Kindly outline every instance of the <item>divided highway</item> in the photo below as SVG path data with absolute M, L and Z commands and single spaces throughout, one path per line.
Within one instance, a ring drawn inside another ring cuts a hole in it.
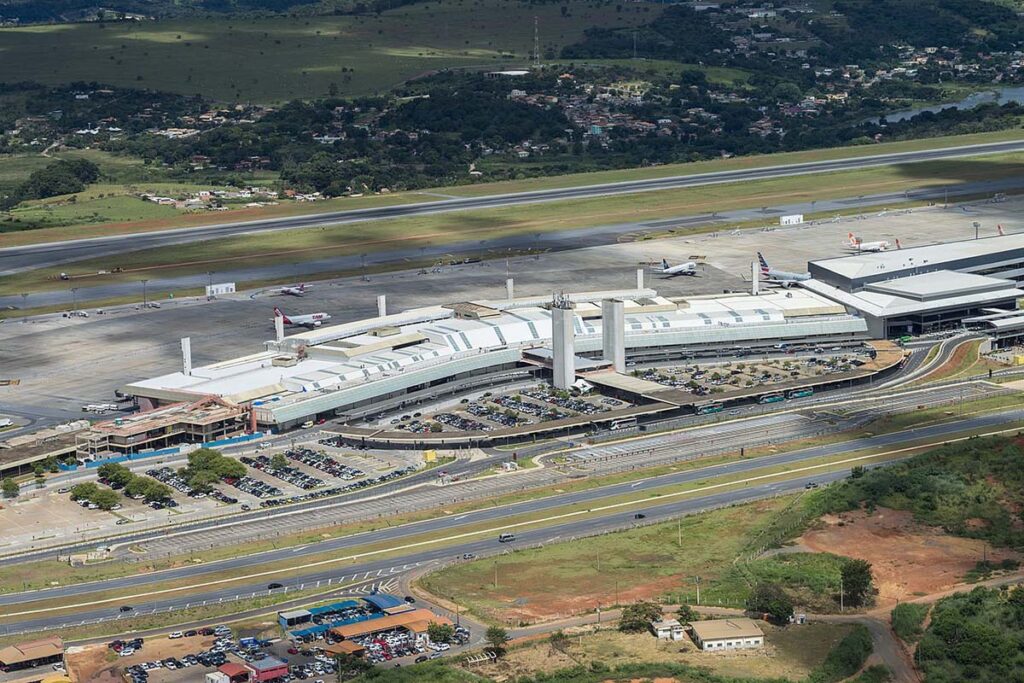
M 1024 141 L 1011 141 L 909 152 L 896 153 L 740 170 L 725 171 L 476 197 L 446 199 L 428 202 L 235 223 L 218 224 L 178 229 L 55 242 L 0 249 L 0 276 L 116 253 L 157 248 L 169 245 L 267 231 L 285 230 L 479 209 L 692 187 L 869 168 L 889 165 L 1023 151 Z
M 463 553 L 490 554 L 502 549 L 489 533 L 485 539 L 470 535 L 454 544 L 438 548 L 430 541 L 414 541 L 413 535 L 432 534 L 432 538 L 453 538 L 464 526 L 491 522 L 492 530 L 505 528 L 512 515 L 544 511 L 567 505 L 600 507 L 608 496 L 640 493 L 667 486 L 693 484 L 718 475 L 742 475 L 767 466 L 800 463 L 814 458 L 840 455 L 872 447 L 899 448 L 923 439 L 935 441 L 968 429 L 997 429 L 1011 421 L 1024 420 L 1024 408 L 964 420 L 758 458 L 722 464 L 524 502 L 350 536 L 298 548 L 288 548 L 201 565 L 84 584 L 0 596 L 6 614 L 14 616 L 24 612 L 24 618 L 0 627 L 0 631 L 52 628 L 86 619 L 117 619 L 119 604 L 131 603 L 137 612 L 176 609 L 203 601 L 232 600 L 235 596 L 265 592 L 268 580 L 295 587 L 365 572 L 389 570 L 397 565 L 415 565 L 438 560 L 450 560 Z M 844 472 L 822 473 L 796 471 L 789 479 L 753 480 L 743 488 L 716 491 L 642 508 L 649 522 L 797 490 L 810 481 L 826 482 L 843 477 Z M 521 543 L 540 543 L 633 525 L 633 508 L 611 509 L 584 519 L 566 518 L 542 529 L 516 531 Z M 174 592 L 147 593 L 166 580 L 192 578 L 194 586 L 202 582 L 204 574 L 231 569 L 235 577 L 250 572 L 251 582 L 226 584 L 211 583 L 206 591 L 184 595 Z M 285 579 L 277 575 L 259 576 L 261 564 L 287 559 L 300 559 L 329 550 L 335 557 L 306 565 L 308 571 Z M 367 554 L 345 563 L 345 552 L 370 543 L 384 543 L 401 553 L 378 560 Z M 84 610 L 72 616 L 48 613 L 45 609 L 36 614 L 32 601 L 60 599 L 70 606 L 81 605 Z M 117 600 L 92 603 L 95 592 L 117 590 Z

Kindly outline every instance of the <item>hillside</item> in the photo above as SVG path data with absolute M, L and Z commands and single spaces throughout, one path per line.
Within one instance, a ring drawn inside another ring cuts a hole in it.
M 629 26 L 650 21 L 664 6 L 633 2 L 617 10 L 615 4 L 572 1 L 562 4 L 533 4 L 511 0 L 448 1 L 412 5 L 370 16 L 289 16 L 169 19 L 153 21 L 43 25 L 0 29 L 0 50 L 6 62 L 19 68 L 0 71 L 3 82 L 37 81 L 48 85 L 84 81 L 202 96 L 218 101 L 271 103 L 327 95 L 356 96 L 383 93 L 409 78 L 436 70 L 475 67 L 499 69 L 528 62 L 534 43 L 534 18 L 537 22 L 541 51 L 555 55 L 563 46 L 580 41 L 587 28 Z

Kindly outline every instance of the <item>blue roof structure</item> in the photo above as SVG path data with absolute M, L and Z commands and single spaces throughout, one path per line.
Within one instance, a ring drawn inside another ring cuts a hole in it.
M 404 604 L 404 600 L 394 595 L 383 593 L 378 593 L 367 596 L 364 600 L 372 605 L 381 611 Z

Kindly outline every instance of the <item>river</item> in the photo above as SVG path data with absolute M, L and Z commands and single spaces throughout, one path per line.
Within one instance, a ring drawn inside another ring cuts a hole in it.
M 899 111 L 886 114 L 885 118 L 888 123 L 894 123 L 904 121 L 924 112 L 931 112 L 936 113 L 949 108 L 969 109 L 985 103 L 994 102 L 1004 103 L 1011 102 L 1024 103 L 1024 86 L 1012 86 L 977 92 L 971 94 L 956 102 Z M 880 119 L 876 117 L 868 121 L 876 124 Z

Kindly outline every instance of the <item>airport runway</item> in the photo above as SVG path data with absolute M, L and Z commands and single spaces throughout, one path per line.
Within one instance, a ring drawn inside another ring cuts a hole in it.
M 399 546 L 419 534 L 458 534 L 463 526 L 490 523 L 496 530 L 504 528 L 509 518 L 519 514 L 534 513 L 566 506 L 579 506 L 579 511 L 600 506 L 605 499 L 622 494 L 636 494 L 669 486 L 683 486 L 726 475 L 740 475 L 766 467 L 799 463 L 826 456 L 838 456 L 870 448 L 882 447 L 895 449 L 923 439 L 937 440 L 968 429 L 997 429 L 1007 422 L 1024 419 L 1024 409 L 1013 409 L 996 414 L 972 417 L 964 420 L 881 435 L 674 473 L 465 513 L 452 518 L 440 518 L 343 537 L 297 548 L 286 548 L 199 565 L 96 582 L 0 596 L 0 603 L 9 614 L 19 611 L 15 605 L 56 598 L 88 602 L 89 595 L 99 591 L 116 590 L 126 595 L 146 590 L 154 584 L 176 579 L 192 578 L 199 582 L 204 574 L 227 570 L 240 574 L 246 571 L 255 571 L 270 562 L 296 559 L 327 552 L 343 557 L 346 550 L 375 543 L 388 543 L 389 547 Z M 711 494 L 643 509 L 650 519 L 692 513 L 713 507 L 792 490 L 786 482 L 775 481 L 742 489 Z M 515 530 L 524 540 L 583 535 L 603 526 L 630 526 L 634 510 L 632 506 L 628 511 L 614 511 L 596 518 L 567 522 L 530 532 Z M 171 605 L 263 590 L 268 580 L 296 585 L 352 573 L 354 566 L 340 565 L 283 579 L 275 575 L 272 579 L 260 578 L 254 583 L 186 597 L 169 598 Z M 418 551 L 385 560 L 387 565 L 420 563 L 465 552 L 492 549 L 495 543 L 491 537 L 483 540 L 437 550 Z M 66 617 L 56 616 L 18 625 L 42 628 L 65 621 Z M 828 480 L 824 474 L 805 475 L 797 473 L 798 482 Z M 116 616 L 118 602 L 97 611 L 101 615 Z M 166 607 L 160 601 L 145 607 Z
M 760 221 L 774 225 L 780 215 L 838 212 L 877 207 L 892 203 L 952 200 L 959 197 L 1012 192 L 1024 189 L 1024 177 L 964 183 L 942 188 L 924 186 L 904 192 L 886 193 L 785 204 L 663 219 L 622 223 L 539 233 L 510 235 L 490 240 L 471 240 L 413 247 L 405 246 L 367 253 L 366 266 L 375 270 L 385 266 L 388 270 L 408 267 L 409 262 L 444 261 L 471 255 L 499 257 L 504 254 L 531 250 L 558 253 L 585 248 L 614 245 L 625 236 L 643 233 L 720 225 L 724 226 Z M 243 283 L 273 279 L 316 280 L 322 273 L 359 272 L 363 264 L 362 255 L 349 254 L 300 262 L 291 262 L 286 259 L 274 264 L 225 269 L 215 264 L 217 282 Z M 74 298 L 68 288 L 32 293 L 28 300 L 16 295 L 0 296 L 0 307 L 72 306 L 73 299 L 83 308 L 90 301 L 135 296 L 142 300 L 142 288 L 138 281 L 116 281 L 88 286 L 76 281 L 77 293 Z M 150 294 L 204 288 L 212 277 L 205 272 L 161 278 L 159 269 L 138 271 L 140 279 L 146 275 Z M 0 249 L 0 263 L 4 255 Z
M 243 222 L 222 224 L 30 245 L 0 250 L 0 276 L 107 255 L 258 232 L 285 230 L 452 212 L 644 192 L 778 178 L 798 175 L 815 174 L 935 160 L 990 155 L 1024 150 L 1024 141 L 1011 141 L 932 150 L 879 155 L 741 170 L 727 171 L 526 192 L 465 198 L 441 199 L 437 201 Z

